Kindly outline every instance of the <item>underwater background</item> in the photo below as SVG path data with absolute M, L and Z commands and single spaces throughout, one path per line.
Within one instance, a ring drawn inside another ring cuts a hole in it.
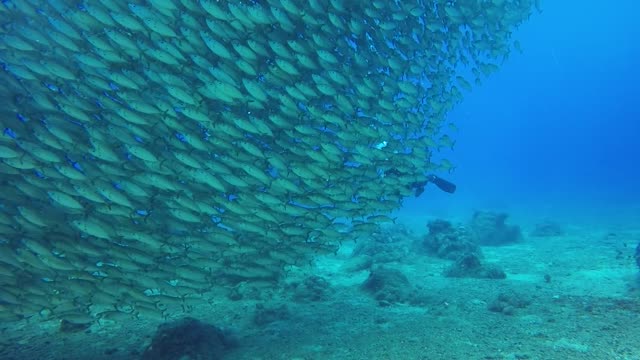
M 605 224 L 638 222 L 640 195 L 637 185 L 640 181 L 640 149 L 637 144 L 636 134 L 640 133 L 640 109 L 637 105 L 640 74 L 636 64 L 640 58 L 639 29 L 634 26 L 634 14 L 640 7 L 636 1 L 619 1 L 615 5 L 594 1 L 567 1 L 545 1 L 543 14 L 533 17 L 516 32 L 515 36 L 523 45 L 523 54 L 514 52 L 497 73 L 465 96 L 465 100 L 449 116 L 460 125 L 455 150 L 450 155 L 458 167 L 453 177 L 459 184 L 459 190 L 454 199 L 434 190 L 429 196 L 412 202 L 406 208 L 457 214 L 475 207 L 487 207 L 504 209 L 519 215 L 543 216 L 582 223 Z
M 601 359 L 640 360 L 640 172 L 638 70 L 640 28 L 635 25 L 640 4 L 631 0 L 614 2 L 505 0 L 407 1 L 272 0 L 266 1 L 161 0 L 80 2 L 27 0 L 2 2 L 0 44 L 0 126 L 0 353 L 0 359 L 274 359 L 496 359 Z

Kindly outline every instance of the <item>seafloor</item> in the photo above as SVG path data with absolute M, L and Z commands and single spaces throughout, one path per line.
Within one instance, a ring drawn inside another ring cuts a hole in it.
M 441 272 L 452 262 L 420 254 L 410 254 L 400 262 L 391 262 L 385 266 L 400 269 L 424 297 L 423 302 L 415 305 L 389 304 L 382 306 L 361 289 L 361 284 L 368 278 L 368 271 L 346 272 L 344 264 L 348 261 L 351 244 L 345 244 L 340 255 L 318 261 L 315 275 L 323 276 L 331 286 L 326 297 L 310 301 L 293 301 L 289 290 L 256 294 L 254 298 L 232 301 L 225 296 L 211 301 L 211 305 L 193 310 L 190 316 L 227 329 L 234 335 L 237 346 L 223 355 L 222 359 L 478 359 L 640 359 L 640 281 L 633 257 L 633 251 L 640 238 L 640 228 L 567 226 L 566 236 L 530 237 L 525 227 L 523 240 L 513 245 L 483 248 L 485 261 L 497 264 L 505 270 L 508 278 L 501 280 L 444 277 Z M 2 332 L 0 359 L 138 359 L 151 340 L 159 322 L 138 320 L 124 323 L 96 324 L 82 332 L 61 333 L 56 322 L 25 321 Z M 508 313 L 489 310 L 500 294 L 525 300 L 522 307 L 514 306 Z M 412 230 L 399 245 L 410 252 L 421 235 Z M 292 284 L 310 274 L 293 271 L 285 281 Z M 272 309 L 271 316 L 256 322 L 256 309 Z

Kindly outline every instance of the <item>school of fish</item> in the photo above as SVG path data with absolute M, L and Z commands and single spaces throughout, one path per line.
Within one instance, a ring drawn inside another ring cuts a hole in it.
M 340 242 L 366 236 L 381 223 L 394 221 L 388 214 L 414 193 L 407 185 L 424 179 L 425 172 L 450 170 L 453 165 L 446 159 L 433 164 L 431 154 L 454 145 L 445 116 L 462 98 L 462 92 L 495 71 L 513 48 L 520 49 L 510 36 L 538 4 L 533 0 L 430 0 L 408 1 L 275 0 L 257 1 L 176 0 L 119 1 L 5 0 L 0 5 L 0 102 L 0 181 L 0 320 L 6 322 L 29 318 L 58 319 L 81 323 L 97 320 L 119 320 L 140 317 L 165 318 L 207 301 L 210 291 L 249 281 L 267 285 L 277 280 L 287 265 L 303 265 L 312 254 L 335 252 Z M 390 168 L 409 175 L 384 176 Z

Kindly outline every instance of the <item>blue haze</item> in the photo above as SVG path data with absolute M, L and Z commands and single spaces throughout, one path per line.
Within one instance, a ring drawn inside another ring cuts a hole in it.
M 625 0 L 609 3 L 597 1 L 560 0 L 544 2 L 542 14 L 535 13 L 513 36 L 522 43 L 523 55 L 514 51 L 499 71 L 465 96 L 465 100 L 449 116 L 461 129 L 453 136 L 457 141 L 454 151 L 443 154 L 458 166 L 453 174 L 440 174 L 458 183 L 458 192 L 452 196 L 430 187 L 420 199 L 407 201 L 402 213 L 468 218 L 474 209 L 506 210 L 518 217 L 535 221 L 544 218 L 565 221 L 603 221 L 609 223 L 640 221 L 640 88 L 640 28 L 636 26 L 640 2 L 633 0 Z

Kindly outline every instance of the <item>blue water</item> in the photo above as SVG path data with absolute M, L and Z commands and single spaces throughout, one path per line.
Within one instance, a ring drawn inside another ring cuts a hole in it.
M 621 223 L 637 219 L 640 212 L 640 149 L 637 138 L 640 134 L 640 118 L 639 95 L 640 71 L 637 67 L 640 56 L 640 29 L 635 25 L 640 8 L 640 1 L 626 0 L 610 5 L 597 1 L 545 1 L 542 14 L 535 14 L 513 36 L 522 43 L 523 55 L 514 51 L 498 72 L 465 95 L 465 100 L 448 116 L 459 126 L 455 150 L 441 154 L 456 164 L 457 168 L 453 174 L 442 174 L 458 184 L 458 192 L 453 196 L 431 189 L 420 199 L 407 202 L 405 211 L 435 215 L 468 217 L 473 209 L 489 208 L 507 211 L 515 215 L 583 222 L 596 219 L 609 223 Z

